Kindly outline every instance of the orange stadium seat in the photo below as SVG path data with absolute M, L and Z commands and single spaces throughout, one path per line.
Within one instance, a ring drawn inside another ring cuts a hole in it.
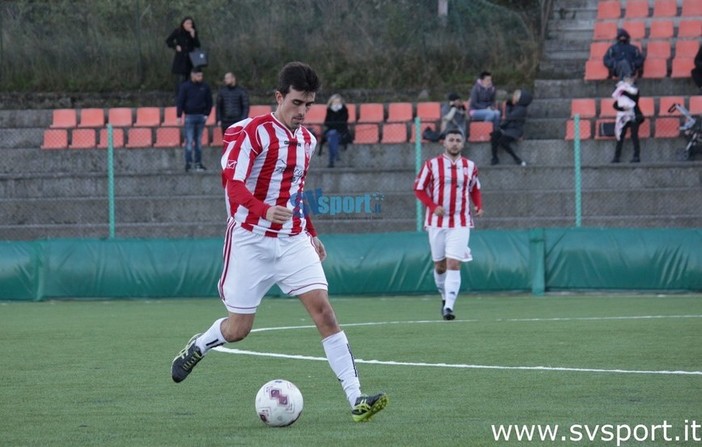
M 161 122 L 160 113 L 160 108 L 156 107 L 139 107 L 136 111 L 136 121 L 134 124 L 135 127 L 154 127 L 159 126 Z
M 611 42 L 601 41 L 592 41 L 590 47 L 589 60 L 596 60 L 602 62 L 604 56 L 607 51 L 611 45 Z
M 80 110 L 80 123 L 78 127 L 103 127 L 105 124 L 105 114 L 103 109 L 99 108 L 89 108 Z
M 69 146 L 70 149 L 79 149 L 96 148 L 97 146 L 95 129 L 73 129 L 71 133 L 71 142 Z
M 652 20 L 650 24 L 649 31 L 649 39 L 672 39 L 674 32 L 674 24 L 672 20 Z
M 649 13 L 649 9 L 648 0 L 627 0 L 626 7 L 625 18 L 644 18 L 648 17 Z
M 323 124 L 325 120 L 327 108 L 326 104 L 313 104 L 307 113 L 305 123 L 310 124 Z
M 655 114 L 654 97 L 640 97 L 639 102 L 639 107 L 643 115 L 647 117 L 653 117 Z
M 671 44 L 669 40 L 649 40 L 646 49 L 646 58 L 661 58 L 666 59 L 670 58 L 671 54 Z
M 42 149 L 66 149 L 68 146 L 68 131 L 65 129 L 45 129 L 43 136 L 43 142 L 41 146 Z
M 602 60 L 586 60 L 584 80 L 586 81 L 601 80 L 607 80 L 609 73 L 608 69 L 604 65 Z
M 490 141 L 490 135 L 493 130 L 493 122 L 475 121 L 470 121 L 469 126 L 469 132 L 468 141 L 473 142 L 481 142 Z
M 177 109 L 174 105 L 170 107 L 165 107 L 163 110 L 163 120 L 160 125 L 165 127 L 174 126 L 178 126 L 180 125 L 178 121 L 177 113 Z
M 216 123 L 216 111 L 214 105 L 207 117 L 205 124 L 205 126 L 214 126 Z
M 391 143 L 406 143 L 408 140 L 407 127 L 407 123 L 401 122 L 403 123 L 396 122 L 394 123 L 387 123 L 383 125 L 382 136 L 381 142 L 386 144 Z
M 364 103 L 359 106 L 359 114 L 358 123 L 381 123 L 385 120 L 384 113 L 384 108 L 383 104 L 377 103 Z
M 580 120 L 579 125 L 580 140 L 590 139 L 592 135 L 591 130 L 591 122 L 588 120 Z M 574 120 L 568 120 L 566 123 L 566 131 L 565 140 L 574 140 L 575 129 Z
M 691 40 L 684 40 L 678 39 L 675 45 L 675 59 L 685 58 L 689 58 L 694 59 L 698 51 L 699 47 L 699 43 L 697 39 Z
M 656 79 L 665 78 L 667 75 L 667 59 L 663 58 L 659 58 L 647 57 L 644 62 L 643 69 L 643 78 L 652 79 Z
M 678 27 L 678 32 L 677 36 L 680 40 L 680 38 L 691 38 L 695 39 L 699 38 L 702 34 L 702 19 L 698 19 L 696 20 L 680 20 Z
M 134 127 L 128 129 L 126 148 L 147 148 L 152 147 L 153 143 L 153 137 L 151 128 L 144 128 Z
M 643 123 L 640 124 L 639 129 L 639 138 L 650 138 L 651 136 L 651 121 L 650 119 L 646 119 Z
M 120 128 L 113 128 L 113 148 L 119 148 L 124 147 L 124 129 Z M 108 133 L 106 128 L 104 128 L 99 130 L 99 137 L 98 148 L 107 148 L 107 137 Z
M 688 110 L 691 114 L 696 115 L 702 114 L 702 96 L 694 96 L 690 97 L 689 106 Z
M 417 117 L 419 117 L 421 122 L 433 122 L 437 121 L 441 119 L 441 111 L 440 113 L 441 106 L 441 102 L 418 102 L 417 105 Z
M 646 22 L 642 20 L 626 20 L 622 22 L 620 27 L 624 29 L 629 33 L 632 40 L 636 40 L 643 39 L 646 34 Z
M 675 57 L 672 62 L 671 78 L 689 78 L 691 75 L 691 71 L 694 67 L 694 59 L 690 58 L 684 58 L 680 59 Z
M 77 126 L 77 115 L 75 109 L 55 109 L 52 113 L 52 122 L 50 126 L 52 128 L 72 128 Z
M 155 147 L 165 148 L 168 147 L 179 147 L 181 144 L 181 129 L 178 127 L 160 127 L 156 129 L 156 140 L 153 145 Z
M 680 136 L 680 118 L 665 117 L 655 119 L 655 138 L 676 138 Z
M 355 129 L 355 133 L 354 144 L 374 144 L 378 143 L 379 139 L 379 125 L 376 123 L 364 123 L 356 124 Z
M 615 19 L 619 19 L 621 15 L 621 5 L 619 0 L 602 0 L 598 2 L 597 9 L 597 20 Z
M 571 117 L 576 116 L 574 115 L 579 114 L 581 118 L 591 118 L 596 116 L 596 108 L 595 99 L 589 98 L 576 98 L 571 100 Z
M 685 102 L 684 97 L 680 96 L 664 96 L 659 98 L 659 103 L 658 116 L 671 116 L 675 115 L 679 116 L 680 114 L 676 109 L 671 112 L 667 111 L 675 104 L 679 104 L 685 106 Z
M 682 0 L 682 4 L 681 15 L 683 17 L 702 17 L 702 1 L 698 0 Z
M 114 126 L 124 127 L 128 127 L 132 126 L 133 122 L 132 117 L 132 112 L 131 108 L 110 108 L 108 111 L 108 123 Z
M 270 105 L 251 105 L 249 109 L 249 117 L 253 117 L 261 115 L 264 115 L 272 112 L 272 106 Z
M 349 118 L 348 119 L 348 123 L 355 123 L 357 119 L 357 108 L 355 104 L 351 104 L 347 103 L 346 106 L 347 106 Z
M 617 28 L 617 22 L 596 22 L 594 27 L 593 36 L 593 40 L 605 40 L 612 41 L 616 38 Z
M 654 0 L 654 6 L 653 13 L 652 17 L 656 18 L 665 17 L 673 17 L 677 16 L 677 0 Z
M 223 145 L 223 136 L 221 127 L 217 126 L 213 128 L 213 136 L 211 145 L 214 147 L 222 147 Z
M 616 117 L 616 111 L 613 106 L 614 102 L 614 98 L 608 97 L 610 98 L 602 98 L 600 101 L 600 111 L 597 117 L 603 118 L 607 118 Z
M 395 102 L 388 105 L 388 115 L 387 122 L 407 122 L 412 121 L 413 117 L 413 107 L 412 103 L 406 102 Z

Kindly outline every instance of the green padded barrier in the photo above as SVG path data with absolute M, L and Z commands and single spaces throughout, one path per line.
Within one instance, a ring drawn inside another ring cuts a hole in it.
M 530 291 L 536 296 L 550 290 L 600 289 L 702 291 L 702 229 L 574 229 L 540 229 L 516 231 L 473 231 L 470 242 L 474 260 L 462 268 L 462 290 L 466 292 Z M 217 284 L 222 268 L 222 239 L 116 239 L 102 240 L 57 239 L 40 241 L 0 242 L 0 300 L 31 300 L 87 298 L 207 297 L 217 297 Z M 427 234 L 423 232 L 321 236 L 329 254 L 324 266 L 329 282 L 331 295 L 376 295 L 435 294 Z M 269 295 L 282 296 L 276 286 Z

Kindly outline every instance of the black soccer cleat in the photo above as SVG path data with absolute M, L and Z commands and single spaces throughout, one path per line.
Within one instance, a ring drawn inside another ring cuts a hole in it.
M 388 402 L 388 396 L 382 392 L 372 396 L 361 395 L 363 396 L 358 397 L 352 410 L 352 419 L 356 422 L 366 422 L 370 420 L 372 416 L 386 407 Z
M 452 309 L 448 308 L 446 308 L 442 310 L 442 315 L 443 319 L 448 321 L 456 319 L 455 318 L 455 314 L 454 314 Z
M 202 334 L 195 334 L 188 342 L 185 347 L 174 359 L 172 363 L 172 378 L 174 382 L 178 383 L 185 380 L 195 366 L 204 356 L 194 342 Z

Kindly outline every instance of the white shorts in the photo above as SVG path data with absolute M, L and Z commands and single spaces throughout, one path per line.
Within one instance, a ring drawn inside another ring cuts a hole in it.
M 254 314 L 264 295 L 276 283 L 284 293 L 295 296 L 317 289 L 327 290 L 328 284 L 318 255 L 309 234 L 303 233 L 295 236 L 276 238 L 256 234 L 242 228 L 231 219 L 229 220 L 223 251 L 224 263 L 222 275 L 218 284 L 220 296 L 229 312 L 241 314 Z
M 468 246 L 470 234 L 470 227 L 442 228 L 427 227 L 433 262 L 437 262 L 449 258 L 458 260 L 464 262 L 472 261 L 472 256 L 470 248 Z

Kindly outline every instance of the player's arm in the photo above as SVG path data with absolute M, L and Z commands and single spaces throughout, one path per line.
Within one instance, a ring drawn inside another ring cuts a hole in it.
M 475 168 L 472 182 L 470 190 L 470 197 L 474 207 L 476 216 L 483 216 L 484 212 L 482 205 L 482 200 L 480 184 L 477 174 L 478 174 L 477 168 Z
M 434 213 L 439 208 L 443 208 L 433 202 L 427 191 L 428 186 L 431 182 L 431 172 L 426 163 L 415 180 L 415 185 L 414 192 L 417 199 L 428 208 L 430 213 Z

